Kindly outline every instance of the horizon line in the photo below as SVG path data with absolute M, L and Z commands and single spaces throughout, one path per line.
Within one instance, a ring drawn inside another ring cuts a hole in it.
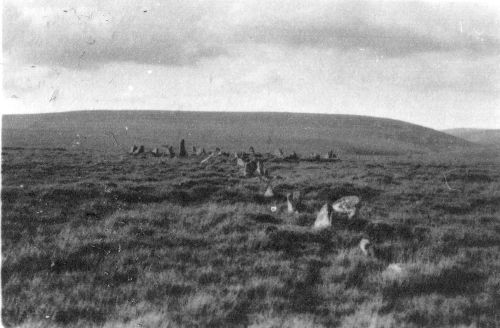
M 491 128 L 471 127 L 461 126 L 442 129 L 433 128 L 425 125 L 388 117 L 355 114 L 339 113 L 316 112 L 284 111 L 264 111 L 260 110 L 250 111 L 203 110 L 185 109 L 180 110 L 166 109 L 134 109 L 130 108 L 126 109 L 99 109 L 80 109 L 43 112 L 21 113 L 1 113 L 1 116 L 45 115 L 64 114 L 83 112 L 120 112 L 118 111 L 127 112 L 173 112 L 180 113 L 184 112 L 189 113 L 207 113 L 216 114 L 221 113 L 238 114 L 290 114 L 313 115 L 345 116 L 350 116 L 372 118 L 401 122 L 438 131 L 443 131 L 459 129 L 480 130 L 491 131 L 500 130 L 500 127 L 496 128 Z

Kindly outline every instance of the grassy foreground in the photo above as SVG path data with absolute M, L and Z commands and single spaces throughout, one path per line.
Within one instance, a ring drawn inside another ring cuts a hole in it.
M 95 153 L 61 149 L 3 148 L 2 157 L 2 318 L 4 326 L 41 327 L 57 326 L 78 327 L 365 327 L 500 327 L 500 169 L 496 159 L 432 159 L 401 157 L 348 157 L 339 162 L 322 163 L 304 162 L 296 163 L 276 162 L 267 164 L 273 175 L 281 176 L 274 183 L 277 200 L 268 200 L 263 197 L 265 185 L 256 178 L 241 178 L 233 161 L 221 159 L 202 166 L 199 158 L 174 159 Z M 325 201 L 358 194 L 363 200 L 358 219 L 349 222 L 339 216 L 331 230 L 314 232 L 310 228 Z M 288 215 L 283 207 L 285 192 L 299 190 L 305 195 L 305 210 L 298 215 Z M 376 245 L 377 258 L 365 257 L 356 245 L 364 236 Z M 399 274 L 387 267 L 397 262 L 404 270 Z M 274 214 L 269 208 L 276 203 L 279 208 Z

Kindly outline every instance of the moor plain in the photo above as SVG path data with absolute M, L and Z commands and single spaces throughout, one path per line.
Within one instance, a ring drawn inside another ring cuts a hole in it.
M 2 117 L 2 323 L 8 327 L 428 327 L 499 327 L 500 321 L 500 157 L 494 151 L 436 131 L 395 121 L 355 117 L 273 114 L 245 119 L 237 115 L 158 113 L 93 114 L 83 113 Z M 362 199 L 355 218 L 333 215 L 331 227 L 320 230 L 311 229 L 323 204 L 351 194 Z M 263 163 L 273 180 L 266 182 L 260 177 L 243 177 L 233 152 L 247 152 L 250 146 L 263 155 Z M 185 139 L 190 155 L 182 158 L 148 153 L 153 148 L 169 144 L 178 150 L 180 138 Z M 304 196 L 299 212 L 287 213 L 286 194 L 298 191 Z M 218 145 L 223 152 L 201 164 L 206 155 L 191 155 L 191 145 L 213 152 Z M 332 150 L 337 154 L 336 160 L 308 159 L 311 152 L 325 153 Z M 283 148 L 286 154 L 296 151 L 300 158 L 287 159 L 273 156 L 275 148 Z M 369 239 L 374 251 L 367 257 L 358 246 L 362 238 Z M 127 152 L 132 144 L 145 145 L 145 153 L 132 155 Z M 275 196 L 263 196 L 270 182 Z

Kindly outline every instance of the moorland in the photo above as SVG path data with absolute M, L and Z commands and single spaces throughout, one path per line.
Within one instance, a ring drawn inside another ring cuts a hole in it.
M 154 112 L 81 112 L 56 114 L 2 116 L 2 323 L 8 327 L 355 327 L 495 327 L 500 326 L 500 155 L 493 150 L 434 130 L 390 120 L 351 116 L 288 114 L 237 114 Z M 305 156 L 334 150 L 339 159 L 331 161 L 286 160 L 270 156 L 264 164 L 271 174 L 274 198 L 263 197 L 267 184 L 258 177 L 243 177 L 231 152 L 248 150 L 251 145 L 261 154 L 279 148 Z M 189 151 L 192 144 L 212 152 L 216 146 L 229 153 L 201 164 L 202 156 L 177 157 L 127 154 L 131 144 L 144 144 L 147 150 L 167 144 L 177 146 L 183 137 Z M 317 231 L 311 228 L 322 205 L 348 195 L 358 195 L 362 200 L 355 218 L 335 216 L 330 228 Z M 303 206 L 299 213 L 287 213 L 285 195 L 295 190 L 303 194 Z M 368 257 L 357 247 L 362 238 L 369 239 L 376 252 Z

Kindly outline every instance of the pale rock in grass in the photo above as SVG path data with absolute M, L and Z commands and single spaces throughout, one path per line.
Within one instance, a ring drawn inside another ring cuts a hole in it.
M 206 163 L 207 162 L 211 159 L 215 157 L 216 155 L 217 154 L 213 153 L 211 154 L 200 162 L 202 164 Z
M 263 161 L 259 160 L 257 162 L 257 166 L 256 173 L 259 175 L 264 177 L 267 176 L 267 172 L 264 167 Z
M 365 256 L 368 256 L 372 254 L 371 250 L 371 244 L 369 240 L 365 238 L 364 238 L 360 240 L 359 246 L 361 250 Z
M 332 208 L 335 212 L 343 214 L 347 214 L 349 219 L 353 218 L 356 213 L 357 209 L 357 205 L 359 204 L 360 200 L 361 199 L 357 196 L 346 196 L 341 198 L 332 204 Z
M 153 148 L 151 151 L 151 152 L 153 155 L 153 156 L 157 157 L 161 155 L 159 149 L 157 148 Z
M 287 193 L 286 197 L 287 199 L 287 209 L 288 213 L 293 213 L 295 212 L 295 208 L 293 202 L 292 204 L 291 193 Z
M 323 229 L 331 227 L 331 218 L 330 214 L 329 205 L 325 204 L 321 209 L 318 214 L 313 226 L 313 229 Z
M 297 207 L 297 201 L 295 195 L 292 195 L 292 193 L 287 193 L 286 197 L 287 199 L 287 212 L 291 214 L 292 213 L 298 214 Z
M 399 263 L 392 263 L 387 266 L 387 268 L 382 272 L 382 276 L 386 279 L 391 280 L 398 280 L 406 276 L 407 276 L 408 272 L 407 268 L 405 268 L 403 264 Z
M 392 263 L 388 265 L 387 270 L 394 272 L 396 274 L 402 274 L 404 270 L 401 264 L 397 263 Z
M 269 198 L 270 198 L 274 197 L 274 193 L 271 186 L 272 185 L 268 185 L 268 186 L 264 194 L 264 197 Z
M 301 195 L 300 191 L 294 191 L 292 195 L 292 193 L 287 193 L 286 197 L 287 199 L 287 209 L 288 213 L 293 213 L 298 214 L 298 207 L 300 207 L 302 202 Z
M 242 168 L 245 167 L 245 163 L 246 164 L 244 160 L 240 158 L 237 158 L 237 166 L 242 167 Z

